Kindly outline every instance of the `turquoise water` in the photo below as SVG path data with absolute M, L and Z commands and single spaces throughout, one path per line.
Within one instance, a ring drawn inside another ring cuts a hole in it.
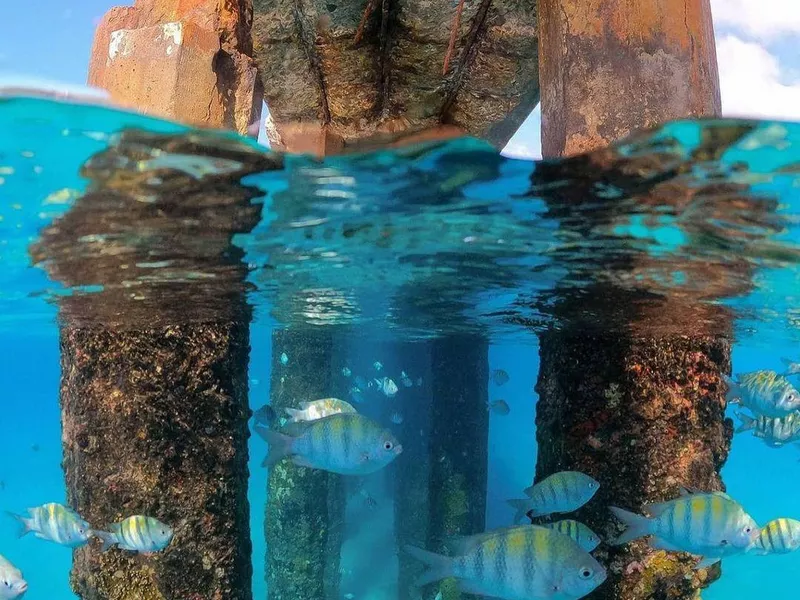
M 336 598 L 413 598 L 400 584 L 401 546 L 419 539 L 406 539 L 405 485 L 422 466 L 435 472 L 437 461 L 455 461 L 458 440 L 443 439 L 428 411 L 452 401 L 452 430 L 485 418 L 485 440 L 460 440 L 465 450 L 485 448 L 485 456 L 462 456 L 464 463 L 485 463 L 485 490 L 470 489 L 470 518 L 483 497 L 484 529 L 509 525 L 514 512 L 505 502 L 530 485 L 537 461 L 536 390 L 541 332 L 576 327 L 664 337 L 698 330 L 733 340 L 733 373 L 782 368 L 781 356 L 799 360 L 797 308 L 800 124 L 735 121 L 679 122 L 625 141 L 608 153 L 540 164 L 501 158 L 483 142 L 468 140 L 328 159 L 266 156 L 253 142 L 108 109 L 29 98 L 0 98 L 0 331 L 4 434 L 0 439 L 0 509 L 16 512 L 48 502 L 67 502 L 59 385 L 67 354 L 60 330 L 132 332 L 251 317 L 247 400 L 252 411 L 281 396 L 281 385 L 323 387 L 316 397 L 341 396 L 403 438 L 403 459 L 346 490 Z M 774 517 L 800 517 L 797 448 L 770 449 L 753 435 L 736 434 L 721 475 L 728 491 L 762 525 Z M 17 539 L 11 518 L 0 524 L 0 552 L 26 573 L 30 600 L 71 598 L 71 550 L 29 537 Z M 800 566 L 800 555 L 726 558 L 721 578 L 702 594 L 708 599 L 796 597 L 790 574 Z M 260 465 L 268 447 L 259 436 L 247 439 L 252 597 L 267 598 L 267 545 L 265 518 L 268 473 Z M 300 363 L 294 350 L 275 345 L 277 331 L 334 338 L 331 364 Z M 470 349 L 486 343 L 485 359 L 440 374 L 436 343 Z M 359 403 L 351 394 L 355 377 L 391 376 L 401 388 L 392 399 L 366 389 Z M 506 400 L 508 415 L 463 403 L 464 393 L 437 404 L 449 384 L 472 375 L 466 402 Z M 682 306 L 681 318 L 660 318 L 672 302 Z M 595 285 L 607 290 L 605 305 L 592 304 Z M 488 375 L 505 369 L 510 381 L 499 387 Z M 189 188 L 208 194 L 187 208 Z M 84 502 L 104 503 L 100 484 Z M 414 384 L 401 386 L 399 371 L 407 371 Z M 130 502 L 147 506 L 149 489 Z M 98 432 L 101 442 L 112 444 L 116 435 Z M 375 500 L 375 509 L 362 506 L 365 495 Z

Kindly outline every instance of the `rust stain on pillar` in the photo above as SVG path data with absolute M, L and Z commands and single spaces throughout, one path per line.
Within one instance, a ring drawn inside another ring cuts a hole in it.
M 548 157 L 577 154 L 607 145 L 637 129 L 684 117 L 718 116 L 721 111 L 715 44 L 709 0 L 660 0 L 656 2 L 641 2 L 637 0 L 539 0 L 540 77 L 542 93 L 542 136 L 543 154 Z
M 96 31 L 91 55 L 88 80 L 91 85 L 106 89 L 117 103 L 147 113 L 199 126 L 233 129 L 245 135 L 260 118 L 262 90 L 252 56 L 252 3 L 247 0 L 138 0 L 133 7 L 114 7 L 105 14 Z

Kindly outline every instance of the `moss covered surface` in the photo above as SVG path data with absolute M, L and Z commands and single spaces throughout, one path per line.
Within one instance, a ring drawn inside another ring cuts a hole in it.
M 593 476 L 602 484 L 597 495 L 574 516 L 588 524 L 606 539 L 615 539 L 623 528 L 607 510 L 610 504 L 638 512 L 645 503 L 676 498 L 682 485 L 708 490 L 724 489 L 719 473 L 731 447 L 732 423 L 724 417 L 725 401 L 722 373 L 730 372 L 730 342 L 723 337 L 703 336 L 690 337 L 632 338 L 619 332 L 587 333 L 570 330 L 543 334 L 541 341 L 541 365 L 537 388 L 540 398 L 537 408 L 537 437 L 539 449 L 537 480 L 560 470 L 575 469 Z M 719 574 L 719 567 L 694 572 L 696 561 L 687 555 L 652 551 L 642 540 L 619 548 L 602 545 L 595 554 L 609 569 L 609 580 L 594 593 L 591 598 L 635 600 L 674 600 L 691 598 Z
M 338 568 L 344 517 L 344 490 L 341 476 L 296 466 L 286 459 L 276 465 L 269 474 L 265 526 L 267 545 L 267 580 L 269 599 L 274 600 L 294 600 L 298 598 L 338 598 Z M 329 397 L 331 392 L 332 360 L 334 333 L 310 328 L 303 330 L 283 330 L 274 332 L 271 392 L 271 405 L 280 415 L 285 407 L 297 407 L 300 402 Z M 288 359 L 287 365 L 282 364 L 280 358 L 284 353 Z
M 76 594 L 87 600 L 133 600 L 250 598 L 251 550 L 247 496 L 247 440 L 248 436 L 247 365 L 249 328 L 247 323 L 211 323 L 172 327 L 150 331 L 118 331 L 62 328 L 61 336 L 62 368 L 61 396 L 65 471 L 70 504 L 96 528 L 103 528 L 128 516 L 142 514 L 156 517 L 174 527 L 176 537 L 165 551 L 147 559 L 116 549 L 101 554 L 98 541 L 76 551 L 71 579 Z

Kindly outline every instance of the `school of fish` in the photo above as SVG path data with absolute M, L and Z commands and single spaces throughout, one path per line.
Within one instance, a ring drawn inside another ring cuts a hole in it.
M 148 556 L 166 549 L 173 537 L 174 533 L 171 527 L 152 517 L 136 515 L 110 526 L 109 532 L 94 528 L 70 507 L 57 503 L 49 503 L 27 509 L 27 516 L 7 513 L 20 524 L 19 537 L 32 533 L 36 538 L 74 549 L 88 544 L 93 537 L 100 539 L 102 543 L 101 551 L 105 552 L 112 546 L 117 545 L 120 549 Z M 28 591 L 28 584 L 20 570 L 0 554 L 0 600 L 20 598 Z

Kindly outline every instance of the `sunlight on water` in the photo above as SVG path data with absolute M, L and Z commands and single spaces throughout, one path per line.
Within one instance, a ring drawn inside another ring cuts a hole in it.
M 558 532 L 528 527 L 470 543 L 513 566 L 513 549 L 545 545 L 577 570 L 564 580 L 566 598 L 610 593 L 622 578 L 650 574 L 676 558 L 610 546 L 623 529 L 610 521 L 608 503 L 638 512 L 645 496 L 681 502 L 679 472 L 718 490 L 719 478 L 760 527 L 776 517 L 798 517 L 797 459 L 792 421 L 746 423 L 797 392 L 788 379 L 763 375 L 748 389 L 744 379 L 723 382 L 732 349 L 734 375 L 767 368 L 793 376 L 800 333 L 796 295 L 800 270 L 800 124 L 735 120 L 682 121 L 634 135 L 611 148 L 568 159 L 535 163 L 504 158 L 483 141 L 461 139 L 327 158 L 272 154 L 233 134 L 197 130 L 103 106 L 0 96 L 0 318 L 7 394 L 0 472 L 0 507 L 16 513 L 51 502 L 68 502 L 99 531 L 120 548 L 102 554 L 97 541 L 74 551 L 35 539 L 15 540 L 11 519 L 0 528 L 0 553 L 25 571 L 28 598 L 70 598 L 69 585 L 80 598 L 118 598 L 123 579 L 135 598 L 199 598 L 193 585 L 222 589 L 224 598 L 342 599 L 453 598 L 452 583 L 413 586 L 425 561 L 462 580 L 463 591 L 511 597 L 509 581 L 468 585 L 470 575 L 405 545 L 441 551 L 454 537 L 510 526 L 524 489 L 559 470 L 593 469 L 591 493 L 569 478 L 523 504 L 532 518 L 574 516 L 590 523 L 603 542 L 592 557 L 559 544 Z M 708 529 L 725 542 L 668 542 L 697 556 L 725 559 L 721 578 L 675 568 L 675 582 L 714 598 L 795 597 L 784 573 L 799 567 L 796 555 L 759 557 L 736 544 L 747 522 L 742 516 L 734 532 Z M 605 352 L 625 354 L 624 367 L 605 367 L 608 386 L 594 376 Z M 523 597 L 540 597 L 552 582 L 527 577 Z M 122 519 L 136 514 L 161 518 L 128 526 Z M 798 414 L 790 401 L 772 417 Z M 71 513 L 58 513 L 63 534 Z

